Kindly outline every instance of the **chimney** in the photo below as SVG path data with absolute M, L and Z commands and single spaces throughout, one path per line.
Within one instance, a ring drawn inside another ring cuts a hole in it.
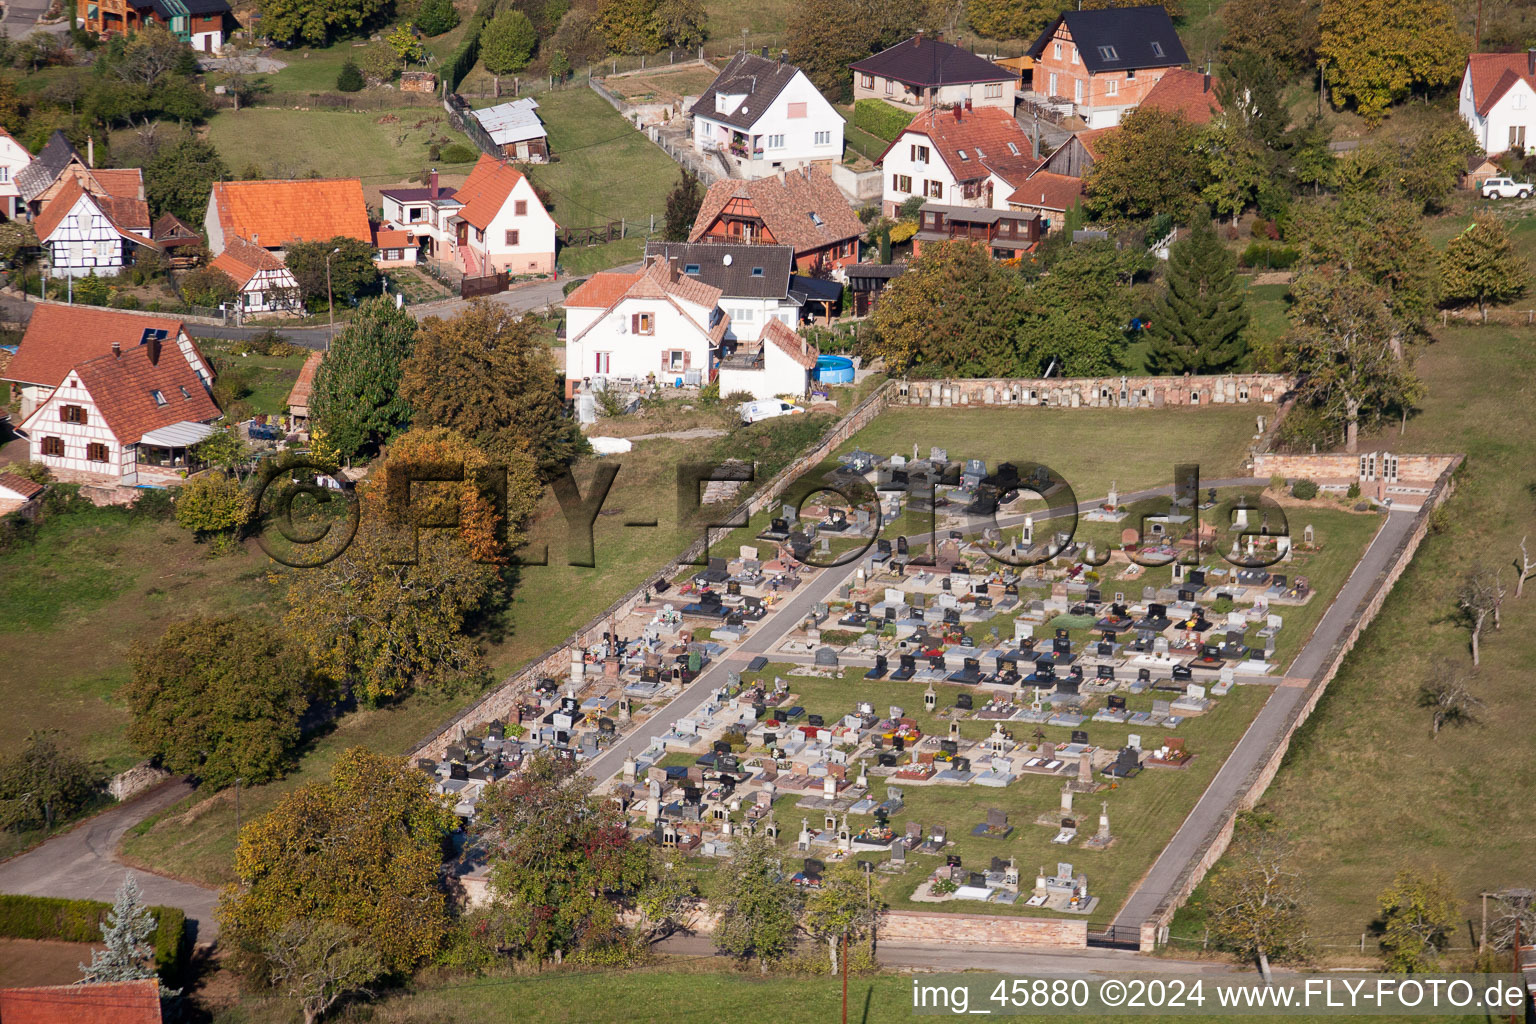
M 919 30 L 915 35 L 913 39 L 914 45 L 919 45 L 923 42 L 924 34 L 922 30 Z
M 964 109 L 969 113 L 973 108 L 973 103 L 971 98 L 967 97 L 964 101 Z
M 777 169 L 777 175 L 779 182 L 782 186 L 786 184 L 786 173 L 784 168 L 781 164 Z
M 94 168 L 94 141 L 93 136 L 88 136 L 87 141 L 87 163 L 89 168 Z
M 787 49 L 781 49 L 779 56 L 779 63 L 783 64 L 787 63 Z
M 761 47 L 760 54 L 761 58 L 767 59 L 769 55 L 769 47 L 765 45 Z
M 114 357 L 121 357 L 121 344 L 117 341 L 113 341 L 111 344 L 111 351 Z
M 439 196 L 439 178 L 437 169 L 433 168 L 430 173 L 429 184 L 429 196 L 432 200 L 436 200 Z
M 149 360 L 152 365 L 158 365 L 158 361 L 161 353 L 161 340 L 157 333 L 151 335 L 147 341 L 148 353 Z
M 952 107 L 954 120 L 958 122 L 962 121 L 962 108 L 958 103 Z
M 1211 76 L 1208 70 L 1202 76 L 1202 93 L 1209 93 L 1211 86 Z
M 1536 48 L 1532 48 L 1527 50 L 1527 57 L 1528 75 L 1536 75 Z

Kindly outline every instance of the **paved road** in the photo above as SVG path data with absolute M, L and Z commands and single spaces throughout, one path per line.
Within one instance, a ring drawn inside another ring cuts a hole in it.
M 1277 686 L 1234 750 L 1166 848 L 1112 921 L 1115 928 L 1137 928 L 1151 915 L 1173 889 L 1189 862 L 1199 854 L 1206 840 L 1248 778 L 1285 727 L 1292 713 L 1307 693 L 1304 686 Z M 1353 626 L 1376 580 L 1404 536 L 1411 530 L 1417 508 L 1392 511 L 1285 676 L 1292 679 L 1312 680 L 1323 670 L 1324 661 L 1336 642 Z
M 124 866 L 115 860 L 115 851 L 128 828 L 190 794 L 192 788 L 183 782 L 170 782 L 123 805 L 109 809 L 23 855 L 0 864 L 0 891 L 28 895 L 98 900 L 111 903 L 125 874 L 132 870 L 148 904 L 173 906 L 182 909 L 196 924 L 196 941 L 211 942 L 219 933 L 213 910 L 218 897 L 215 891 Z
M 19 41 L 36 29 L 58 35 L 66 34 L 70 26 L 68 19 L 52 25 L 37 26 L 37 22 L 47 11 L 51 0 L 3 0 L 4 16 L 0 20 L 0 28 L 4 29 L 11 39 Z M 74 7 L 67 5 L 72 12 Z

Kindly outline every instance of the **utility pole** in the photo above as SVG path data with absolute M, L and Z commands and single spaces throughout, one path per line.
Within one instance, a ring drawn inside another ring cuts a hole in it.
M 334 338 L 334 307 L 332 285 L 331 260 L 340 251 L 339 247 L 333 249 L 331 253 L 326 256 L 327 291 L 328 299 L 329 325 L 329 332 L 326 349 L 328 354 Z

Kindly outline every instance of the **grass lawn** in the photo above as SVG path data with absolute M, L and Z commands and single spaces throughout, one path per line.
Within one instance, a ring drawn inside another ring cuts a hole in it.
M 210 358 L 219 361 L 221 373 L 230 368 L 237 370 L 245 376 L 250 391 L 244 398 L 253 413 L 280 414 L 287 412 L 287 399 L 306 358 L 305 354 L 286 356 L 266 356 L 252 351 L 242 356 L 231 353 L 232 343 L 223 339 L 197 338 L 198 347 Z
M 237 112 L 223 111 L 209 121 L 207 134 L 228 166 L 239 174 L 252 164 L 269 177 L 303 178 L 313 172 L 323 177 L 359 177 L 366 183 L 393 183 L 419 173 L 429 165 L 428 146 L 432 138 L 463 142 L 462 134 L 452 130 L 442 109 L 419 107 L 379 111 L 299 110 L 254 106 Z M 472 164 L 453 165 L 438 163 L 442 173 L 465 173 Z
M 719 74 L 715 69 L 693 65 L 677 70 L 668 70 L 668 64 L 659 64 L 654 71 L 645 74 L 615 76 L 604 79 L 603 84 L 611 91 L 632 102 L 643 103 L 668 101 L 675 102 L 686 96 L 697 96 L 703 93 Z
M 255 76 L 274 92 L 336 92 L 336 79 L 343 65 L 349 58 L 359 63 L 366 48 L 366 40 L 345 39 L 324 47 L 304 47 L 278 52 L 277 57 L 288 65 L 278 72 Z M 425 47 L 440 60 L 449 55 L 461 40 L 465 29 L 463 20 L 459 26 L 442 35 L 425 40 Z M 387 36 L 391 28 L 380 29 L 382 35 Z
M 1287 297 L 1290 286 L 1283 284 L 1254 285 L 1251 278 L 1246 278 L 1248 283 L 1246 301 L 1250 317 L 1249 334 L 1253 342 L 1273 344 L 1279 341 L 1288 328 L 1286 313 L 1288 306 Z
M 737 971 L 718 961 L 692 962 L 667 958 L 653 968 L 638 970 L 552 970 L 533 975 L 418 983 L 410 993 L 386 996 L 367 1008 L 375 1024 L 515 1020 L 522 1024 L 586 1024 L 590 1022 L 657 1021 L 696 1024 L 736 1021 L 745 1024 L 824 1024 L 841 1019 L 842 986 L 839 978 L 776 975 L 762 978 L 756 971 Z M 905 973 L 850 977 L 847 995 L 849 1024 L 879 1024 L 913 1018 L 913 978 Z M 293 1004 L 270 998 L 248 998 L 241 1004 L 239 1016 L 226 1018 L 244 1024 L 275 1024 L 293 1019 Z M 1378 1024 L 1406 1024 L 1410 1017 L 1287 1017 L 1288 1024 L 1348 1024 L 1351 1020 Z M 1103 1017 L 1054 1015 L 1005 1017 L 1021 1024 L 1083 1024 Z M 1213 1018 L 1157 1016 L 1163 1024 L 1191 1024 Z M 996 978 L 984 976 L 978 981 L 989 992 Z M 1445 1024 L 1471 1024 L 1471 1019 L 1444 1018 Z M 981 1009 L 972 998 L 971 1013 Z
M 769 36 L 783 46 L 786 23 L 795 5 L 789 0 L 764 0 L 758 3 L 751 0 L 707 0 L 704 4 L 711 43 L 709 53 L 739 43 L 744 29 L 749 33 L 749 45 L 769 45 Z
M 528 174 L 549 192 L 554 202 L 553 217 L 562 228 L 581 228 L 626 219 L 628 238 L 601 246 L 564 248 L 559 256 L 562 272 L 581 274 L 639 259 L 652 214 L 660 231 L 664 219 L 666 195 L 679 177 L 676 164 L 597 94 L 581 84 L 540 94 L 540 114 L 548 129 L 553 163 L 528 167 Z
M 1400 868 L 1446 871 L 1470 921 L 1480 918 L 1478 891 L 1528 885 L 1536 864 L 1527 823 L 1531 791 L 1536 785 L 1536 750 L 1530 742 L 1536 714 L 1530 699 L 1530 667 L 1536 659 L 1536 600 L 1505 601 L 1503 629 L 1486 637 L 1481 668 L 1470 681 L 1472 692 L 1486 703 L 1476 724 L 1431 736 L 1429 713 L 1416 705 L 1417 693 L 1435 659 L 1446 658 L 1470 672 L 1467 630 L 1456 622 L 1453 593 L 1460 574 L 1479 562 L 1508 566 L 1532 521 L 1536 458 L 1519 423 L 1527 422 L 1536 373 L 1529 360 L 1528 330 L 1466 327 L 1437 332 L 1438 341 L 1420 352 L 1417 368 L 1429 392 L 1401 438 L 1395 428 L 1361 442 L 1361 450 L 1468 453 L 1453 499 L 1297 740 L 1263 804 L 1298 843 L 1297 870 L 1310 880 L 1312 925 L 1320 943 L 1347 946 L 1377 918 L 1376 896 Z M 1199 937 L 1193 912 L 1175 923 L 1174 934 Z M 1453 941 L 1465 948 L 1468 935 L 1463 927 Z

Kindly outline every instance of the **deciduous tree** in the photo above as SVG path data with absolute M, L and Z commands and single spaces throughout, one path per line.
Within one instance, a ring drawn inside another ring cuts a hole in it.
M 356 931 L 330 921 L 307 919 L 296 919 L 277 931 L 268 941 L 265 951 L 273 984 L 298 1002 L 306 1024 L 312 1024 L 349 994 L 363 990 L 383 973 L 380 954 L 358 940 Z
M 236 882 L 222 890 L 218 911 L 225 935 L 248 971 L 259 981 L 273 981 L 282 969 L 272 956 L 272 942 L 294 921 L 327 921 L 351 931 L 360 947 L 374 951 L 382 973 L 407 973 L 436 952 L 447 929 L 446 897 L 440 875 L 444 840 L 456 824 L 451 812 L 432 791 L 430 778 L 403 759 L 354 747 L 341 754 L 327 780 L 308 783 L 285 796 L 271 812 L 241 830 L 235 857 Z
M 373 260 L 373 250 L 370 242 L 348 237 L 338 237 L 325 241 L 292 243 L 286 250 L 285 263 L 299 284 L 302 295 L 314 308 L 325 309 L 329 296 L 337 305 L 347 305 L 364 294 L 377 292 L 379 275 Z M 329 256 L 329 279 L 326 271 Z
M 16 749 L 0 758 L 0 827 L 15 830 L 41 828 L 51 831 L 57 821 L 73 816 L 85 807 L 101 783 L 101 773 L 98 767 L 59 745 L 56 732 L 32 731 Z
M 1490 622 L 1495 630 L 1501 629 L 1501 611 L 1506 592 L 1502 579 L 1501 569 L 1485 565 L 1479 565 L 1465 573 L 1456 592 L 1456 604 L 1470 630 L 1470 642 L 1474 668 L 1480 665 L 1480 642 L 1485 628 Z
M 1205 159 L 1207 184 L 1201 191 L 1201 196 L 1217 214 L 1229 216 L 1234 226 L 1242 213 L 1255 202 L 1271 178 L 1271 159 L 1260 139 L 1250 135 L 1237 115 L 1228 113 L 1215 117 L 1200 134 L 1198 146 Z
M 314 420 L 345 459 L 375 449 L 406 428 L 411 421 L 411 408 L 401 391 L 403 368 L 416 345 L 417 321 L 383 297 L 364 301 L 356 318 L 339 333 L 315 374 L 311 402 Z
M 1492 217 L 1475 222 L 1452 239 L 1442 257 L 1440 266 L 1443 285 L 1443 299 L 1453 303 L 1470 302 L 1477 306 L 1482 321 L 1486 324 L 1489 305 L 1514 299 L 1524 293 L 1529 282 L 1529 266 L 1517 253 L 1501 222 Z
M 1292 75 L 1307 69 L 1315 69 L 1315 53 L 1318 42 L 1318 17 L 1321 0 L 1227 0 L 1220 9 L 1220 17 L 1223 25 L 1222 50 L 1227 55 L 1244 52 L 1267 54 Z
M 204 538 L 215 535 L 228 536 L 245 525 L 249 521 L 252 511 L 252 504 L 249 497 L 236 480 L 222 472 L 215 471 L 194 477 L 175 491 L 174 506 L 176 520 L 184 528 Z
M 965 0 L 965 15 L 976 34 L 992 39 L 1034 39 L 1060 13 L 1061 5 L 1055 0 Z
M 229 177 L 229 171 L 212 143 L 189 136 L 170 146 L 162 147 L 144 169 L 144 182 L 147 197 L 155 213 L 170 212 L 183 219 L 194 223 L 206 213 L 212 183 Z
M 708 18 L 706 9 L 700 0 L 657 0 L 651 16 L 653 34 L 658 43 L 658 48 L 673 47 L 693 49 L 705 41 Z
M 764 833 L 740 839 L 720 879 L 719 889 L 710 904 L 720 915 L 713 938 L 718 949 L 743 961 L 756 960 L 765 975 L 770 963 L 793 948 L 801 900 L 783 871 L 778 850 Z
M 493 77 L 499 95 L 499 76 L 512 74 L 525 68 L 531 59 L 538 40 L 531 22 L 523 12 L 515 10 L 502 10 L 495 15 L 482 31 L 480 60 Z
M 1361 115 L 1372 125 L 1380 122 L 1391 105 L 1419 87 L 1435 87 L 1454 81 L 1462 72 L 1469 43 L 1457 29 L 1453 12 L 1447 0 L 1323 0 L 1319 17 L 1319 55 L 1325 62 L 1325 78 L 1333 89 L 1334 102 L 1352 101 Z
M 1045 272 L 1026 288 L 1020 372 L 1031 376 L 1045 372 L 1055 362 L 1055 372 L 1070 376 L 1089 376 L 1109 373 L 1119 366 L 1132 308 L 1131 284 L 1151 267 L 1151 256 L 1137 246 L 1119 247 L 1107 240 L 1063 246 L 1047 264 Z
M 1209 180 L 1205 156 L 1199 150 L 1200 132 L 1178 113 L 1155 108 L 1140 107 L 1126 114 L 1119 131 L 1108 133 L 1097 142 L 1099 155 L 1084 181 L 1085 195 L 1083 206 L 1097 218 L 1139 220 L 1166 212 L 1180 222 L 1186 222 L 1192 215 L 1200 195 Z
M 1312 953 L 1306 927 L 1303 880 L 1301 874 L 1292 867 L 1288 842 L 1270 827 L 1250 826 L 1225 865 L 1212 876 L 1205 905 L 1217 941 L 1242 959 L 1256 963 L 1267 985 L 1272 982 L 1271 962 L 1305 961 Z
M 1250 319 L 1236 275 L 1236 260 L 1217 238 L 1208 217 L 1196 215 L 1187 235 L 1171 247 L 1162 291 L 1153 306 L 1148 329 L 1152 342 L 1147 364 L 1158 374 L 1172 374 L 1217 372 L 1236 366 L 1246 353 L 1244 331 Z
M 824 879 L 822 886 L 806 898 L 801 926 L 814 938 L 828 944 L 831 972 L 836 975 L 841 969 L 839 946 L 845 940 L 851 943 L 872 937 L 883 906 L 873 892 L 870 878 L 850 865 L 844 865 L 829 873 Z
M 1446 875 L 1437 869 L 1426 875 L 1410 869 L 1399 871 L 1378 897 L 1385 928 L 1381 943 L 1388 969 L 1400 973 L 1420 973 L 1432 970 L 1439 960 L 1440 953 L 1448 946 L 1459 919 L 1459 903 Z
M 178 774 L 193 776 L 210 789 L 223 788 L 238 778 L 254 785 L 279 777 L 292 765 L 301 734 L 300 722 L 315 695 L 304 666 L 277 630 L 249 619 L 229 617 L 197 617 L 172 624 L 157 641 L 136 644 L 132 654 L 133 676 L 122 694 L 132 716 L 127 736 L 139 752 Z
M 389 6 L 386 0 L 259 0 L 262 33 L 278 43 L 322 45 L 332 38 L 357 32 L 369 26 L 386 13 Z
M 805 0 L 794 7 L 787 26 L 787 46 L 790 62 L 799 67 L 822 93 L 832 99 L 845 99 L 851 94 L 852 76 L 848 69 L 849 64 L 907 38 L 924 25 L 932 13 L 927 0 Z
M 1360 423 L 1378 421 L 1389 409 L 1405 410 L 1421 395 L 1422 385 L 1405 360 L 1393 353 L 1394 321 L 1389 311 L 1386 293 L 1361 275 L 1347 270 L 1320 269 L 1303 274 L 1293 286 L 1294 301 L 1283 358 L 1288 368 L 1301 376 L 1300 395 L 1346 426 L 1346 451 L 1357 452 Z
M 421 323 L 415 352 L 404 364 L 401 392 L 413 411 L 413 422 L 423 426 L 446 426 L 461 433 L 497 460 L 511 460 L 521 456 L 531 457 L 548 476 L 588 449 L 577 423 L 565 414 L 559 369 L 537 334 L 534 318 L 521 318 L 504 307 L 481 300 L 451 319 L 429 317 Z

